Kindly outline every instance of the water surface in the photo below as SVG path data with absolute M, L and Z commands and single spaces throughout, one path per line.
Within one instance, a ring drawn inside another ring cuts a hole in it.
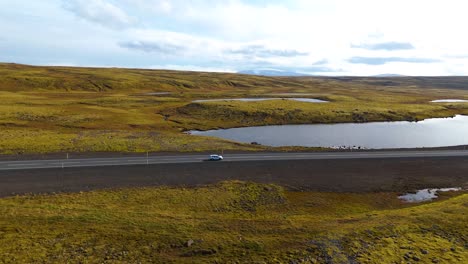
M 457 115 L 453 118 L 441 118 L 429 119 L 418 122 L 384 122 L 362 123 L 324 124 L 268 126 L 236 128 L 222 130 L 200 131 L 191 131 L 191 134 L 217 137 L 247 143 L 256 142 L 263 145 L 274 146 L 290 146 L 323 147 L 333 148 L 346 147 L 373 149 L 438 147 L 449 146 L 468 145 L 468 116 Z
M 268 95 L 275 96 L 283 97 L 296 96 L 317 96 L 317 93 L 273 93 Z
M 439 100 L 435 100 L 431 101 L 433 103 L 459 103 L 468 102 L 468 100 L 458 99 L 443 99 Z
M 410 193 L 397 197 L 400 199 L 406 202 L 412 203 L 416 203 L 428 201 L 438 198 L 438 194 L 439 192 L 460 191 L 463 189 L 459 188 L 442 188 L 440 189 L 426 189 L 420 190 L 415 193 Z
M 326 103 L 329 101 L 319 100 L 321 99 L 307 98 L 228 98 L 224 99 L 212 99 L 194 100 L 193 102 L 197 103 L 210 102 L 235 101 L 250 102 L 254 102 L 272 100 L 291 100 L 303 102 L 318 103 Z

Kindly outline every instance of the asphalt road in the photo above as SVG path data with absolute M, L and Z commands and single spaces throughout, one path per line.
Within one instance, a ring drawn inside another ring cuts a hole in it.
M 194 155 L 184 155 L 136 157 L 96 158 L 74 159 L 36 160 L 8 161 L 0 161 L 0 171 L 21 170 L 29 170 L 63 168 L 97 167 L 112 166 L 166 164 L 178 164 L 207 162 L 208 155 L 192 154 Z M 404 158 L 427 158 L 440 157 L 444 158 L 455 157 L 468 157 L 468 151 L 458 150 L 438 150 L 436 151 L 399 151 L 365 152 L 344 152 L 312 153 L 262 153 L 234 154 L 224 155 L 224 160 L 215 162 L 264 161 L 310 160 L 327 160 L 350 159 L 381 159 Z

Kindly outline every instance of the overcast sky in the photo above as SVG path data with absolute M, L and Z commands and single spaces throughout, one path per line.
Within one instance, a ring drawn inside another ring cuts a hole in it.
M 0 0 L 0 61 L 39 65 L 109 66 L 232 72 L 253 69 L 279 69 L 321 75 L 366 75 L 389 74 L 418 75 L 468 75 L 468 39 L 467 35 L 468 15 L 468 0 L 352 0 L 178 0 Z

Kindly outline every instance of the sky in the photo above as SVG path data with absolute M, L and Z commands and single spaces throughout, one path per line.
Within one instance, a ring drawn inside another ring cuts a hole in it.
M 0 0 L 0 61 L 36 65 L 111 67 L 163 69 L 226 72 L 234 72 L 246 70 L 273 69 L 317 75 L 357 75 L 364 76 L 384 74 L 418 75 L 422 76 L 439 75 L 468 75 L 468 37 L 466 33 L 468 0 L 352 0 L 177 0 Z

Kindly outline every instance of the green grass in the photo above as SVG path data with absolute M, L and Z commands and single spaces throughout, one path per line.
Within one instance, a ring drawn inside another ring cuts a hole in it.
M 236 149 L 241 150 L 275 150 L 267 147 L 246 145 L 219 139 L 185 135 L 184 131 L 259 125 L 416 120 L 434 117 L 447 117 L 459 114 L 468 114 L 468 104 L 460 103 L 434 104 L 430 100 L 448 98 L 468 99 L 468 91 L 459 89 L 463 83 L 468 83 L 468 78 L 459 77 L 421 78 L 395 78 L 382 80 L 374 78 L 267 77 L 230 74 L 163 71 L 130 69 L 108 69 L 53 67 L 37 67 L 0 63 L 0 154 L 67 152 L 94 152 L 103 151 L 126 152 L 167 151 L 187 152 Z M 269 97 L 277 93 L 308 93 L 306 97 L 330 100 L 325 105 L 284 100 L 256 102 L 224 102 L 192 103 L 194 99 L 210 98 Z M 171 92 L 170 94 L 155 96 L 145 95 L 149 92 Z
M 23 196 L 0 199 L 0 263 L 62 263 L 66 262 L 99 263 L 235 263 L 288 263 L 292 262 L 319 263 L 347 263 L 352 260 L 362 263 L 389 263 L 412 262 L 418 257 L 421 263 L 431 263 L 435 258 L 441 263 L 463 263 L 468 261 L 468 252 L 466 248 L 468 240 L 467 217 L 468 194 L 445 193 L 440 201 L 416 205 L 403 204 L 397 198 L 397 193 L 373 193 L 365 194 L 289 192 L 278 186 L 239 182 L 227 182 L 216 185 L 191 189 L 177 188 L 148 188 L 51 195 Z
M 453 104 L 445 105 L 425 103 L 408 102 L 408 98 L 391 97 L 392 102 L 374 97 L 369 101 L 353 98 L 337 98 L 330 96 L 332 102 L 328 103 L 315 104 L 304 102 L 298 102 L 290 100 L 277 100 L 254 102 L 239 102 L 233 101 L 194 103 L 178 108 L 167 113 L 172 119 L 184 124 L 191 129 L 207 129 L 265 125 L 300 124 L 334 123 L 384 121 L 415 121 L 437 117 L 449 117 L 458 114 L 468 114 L 468 104 Z M 419 99 L 412 95 L 411 100 Z

